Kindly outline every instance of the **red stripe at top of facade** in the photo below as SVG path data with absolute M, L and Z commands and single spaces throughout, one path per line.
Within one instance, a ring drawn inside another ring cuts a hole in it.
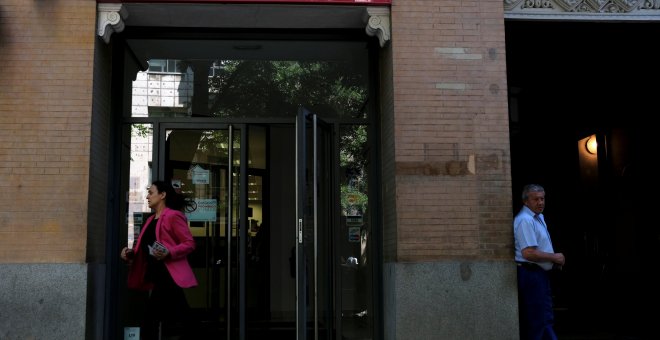
M 348 5 L 352 4 L 357 5 L 391 5 L 392 0 L 97 0 L 97 3 L 177 3 L 184 4 L 221 3 L 231 3 L 235 4 L 240 3 L 265 4 L 327 4 Z

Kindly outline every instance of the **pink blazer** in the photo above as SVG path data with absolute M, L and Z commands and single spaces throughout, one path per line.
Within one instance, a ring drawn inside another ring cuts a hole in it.
M 157 241 L 163 244 L 168 250 L 170 254 L 164 262 L 175 283 L 183 288 L 193 287 L 197 285 L 197 281 L 187 259 L 187 255 L 191 253 L 195 248 L 195 243 L 187 223 L 187 218 L 182 212 L 168 208 L 165 208 L 158 219 L 155 232 Z M 153 284 L 144 281 L 148 254 L 142 254 L 141 247 L 142 238 L 146 228 L 143 227 L 134 247 L 135 253 L 134 260 L 129 270 L 128 277 L 128 287 L 132 289 L 145 290 L 153 289 Z M 148 226 L 155 216 L 151 215 L 142 226 Z

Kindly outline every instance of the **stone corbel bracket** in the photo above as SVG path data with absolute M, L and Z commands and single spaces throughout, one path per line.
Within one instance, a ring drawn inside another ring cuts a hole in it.
M 366 34 L 369 36 L 376 36 L 379 40 L 380 46 L 384 47 L 386 43 L 390 40 L 391 31 L 390 10 L 388 7 L 367 7 L 365 13 L 365 19 L 367 23 L 366 28 Z
M 128 13 L 125 7 L 121 4 L 102 3 L 97 5 L 98 34 L 106 43 L 110 43 L 110 37 L 113 32 L 122 32 L 125 26 L 124 21 L 128 16 Z

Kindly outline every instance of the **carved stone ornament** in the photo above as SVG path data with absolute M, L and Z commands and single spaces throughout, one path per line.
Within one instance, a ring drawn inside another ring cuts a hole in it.
M 390 18 L 390 9 L 387 7 L 367 7 L 365 10 L 365 19 L 367 23 L 365 31 L 368 36 L 376 36 L 379 40 L 380 46 L 384 47 L 386 43 L 390 40 L 391 29 Z
M 537 15 L 550 14 L 559 14 L 568 19 L 570 14 L 577 18 L 588 16 L 593 19 L 601 19 L 605 20 L 613 18 L 609 15 L 617 15 L 617 19 L 626 19 L 637 20 L 641 19 L 660 20 L 660 0 L 504 0 L 505 17 L 525 16 L 525 14 Z M 601 17 L 593 17 L 593 14 L 601 14 Z
M 128 16 L 127 9 L 120 4 L 101 3 L 97 5 L 98 19 L 98 35 L 107 43 L 109 43 L 111 34 L 114 32 L 120 33 L 125 27 L 124 21 Z

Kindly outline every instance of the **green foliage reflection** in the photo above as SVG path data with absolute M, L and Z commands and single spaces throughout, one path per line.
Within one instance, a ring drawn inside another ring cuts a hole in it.
M 226 117 L 283 116 L 295 115 L 299 106 L 302 105 L 324 117 L 336 116 L 358 118 L 366 117 L 365 105 L 367 98 L 367 82 L 362 72 L 357 72 L 347 63 L 332 62 L 264 61 L 219 60 L 215 62 L 213 76 L 209 77 L 209 109 L 212 116 Z
M 368 166 L 367 131 L 367 126 L 363 125 L 352 125 L 343 127 L 340 136 L 340 163 L 344 178 L 340 188 L 342 213 L 347 216 L 352 215 L 356 215 L 363 216 L 366 212 L 368 205 L 367 166 Z

